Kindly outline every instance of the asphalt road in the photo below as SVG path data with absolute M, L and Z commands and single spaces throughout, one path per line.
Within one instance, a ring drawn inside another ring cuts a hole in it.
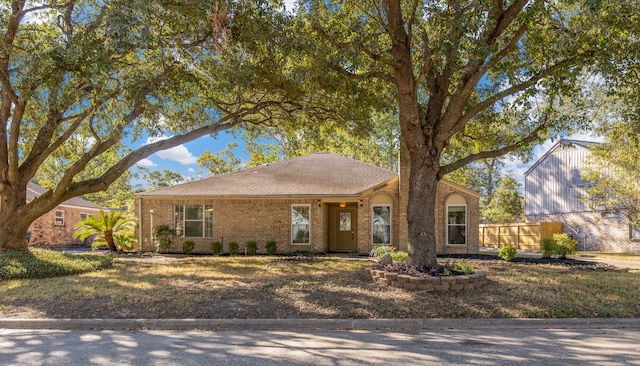
M 502 328 L 498 325 L 495 329 L 451 329 L 391 331 L 369 330 L 330 331 L 299 330 L 295 331 L 275 330 L 209 331 L 147 330 L 57 330 L 35 329 L 0 329 L 0 365 L 252 365 L 510 365 L 640 365 L 640 328 L 582 328 L 572 329 Z

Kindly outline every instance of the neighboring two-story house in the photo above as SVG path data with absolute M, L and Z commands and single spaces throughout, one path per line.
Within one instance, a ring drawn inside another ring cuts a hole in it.
M 630 225 L 628 220 L 618 212 L 593 211 L 584 200 L 589 181 L 582 179 L 590 153 L 589 149 L 595 142 L 562 139 L 537 161 L 530 168 L 525 174 L 525 183 L 524 192 L 526 220 L 530 222 L 562 222 L 564 231 L 578 241 L 578 250 L 594 250 L 615 252 L 640 251 L 640 230 Z

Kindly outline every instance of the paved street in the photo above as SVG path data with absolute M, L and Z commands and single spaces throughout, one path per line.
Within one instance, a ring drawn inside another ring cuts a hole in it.
M 506 327 L 498 329 L 439 329 L 432 331 L 382 331 L 362 330 L 340 331 L 281 330 L 261 331 L 187 331 L 165 330 L 146 331 L 106 330 L 54 330 L 0 329 L 0 365 L 274 365 L 520 365 L 640 365 L 640 328 L 600 329 L 534 329 Z

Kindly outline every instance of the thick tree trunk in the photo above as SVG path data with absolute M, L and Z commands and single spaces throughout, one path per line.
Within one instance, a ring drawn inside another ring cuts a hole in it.
M 438 167 L 421 160 L 420 154 L 410 154 L 409 198 L 407 206 L 409 264 L 417 266 L 430 268 L 438 266 L 436 255 L 436 222 L 435 217 L 437 184 L 438 186 L 437 171 Z
M 26 237 L 29 226 L 37 216 L 27 215 L 24 213 L 26 205 L 26 187 L 19 187 L 3 184 L 0 190 L 0 251 L 10 249 L 26 248 L 28 244 Z

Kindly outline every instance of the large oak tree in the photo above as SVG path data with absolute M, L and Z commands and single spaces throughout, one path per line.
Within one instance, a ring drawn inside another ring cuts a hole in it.
M 338 74 L 349 80 L 362 83 L 361 88 L 387 89 L 394 98 L 402 137 L 410 158 L 409 197 L 407 216 L 409 227 L 409 262 L 421 266 L 436 266 L 435 198 L 438 181 L 446 175 L 474 161 L 496 157 L 528 147 L 588 119 L 590 102 L 589 91 L 582 88 L 585 75 L 595 72 L 614 51 L 627 49 L 629 24 L 638 20 L 631 1 L 457 0 L 437 1 L 415 0 L 308 1 L 302 2 L 297 13 L 302 20 L 298 32 L 309 40 L 306 49 L 320 72 Z
M 224 41 L 231 29 L 227 26 L 230 13 L 236 9 L 213 1 L 83 0 L 55 0 L 29 1 L 13 0 L 0 3 L 0 250 L 25 247 L 27 230 L 31 222 L 69 198 L 104 190 L 136 162 L 160 150 L 170 148 L 207 134 L 213 134 L 243 123 L 273 122 L 279 118 L 290 118 L 302 105 L 296 102 L 304 94 L 292 92 L 285 78 L 255 76 L 252 70 L 255 60 L 245 51 Z M 26 203 L 27 183 L 35 177 L 48 180 L 49 191 Z M 280 12 L 264 18 L 277 23 Z M 149 137 L 155 137 L 154 143 L 143 144 Z

